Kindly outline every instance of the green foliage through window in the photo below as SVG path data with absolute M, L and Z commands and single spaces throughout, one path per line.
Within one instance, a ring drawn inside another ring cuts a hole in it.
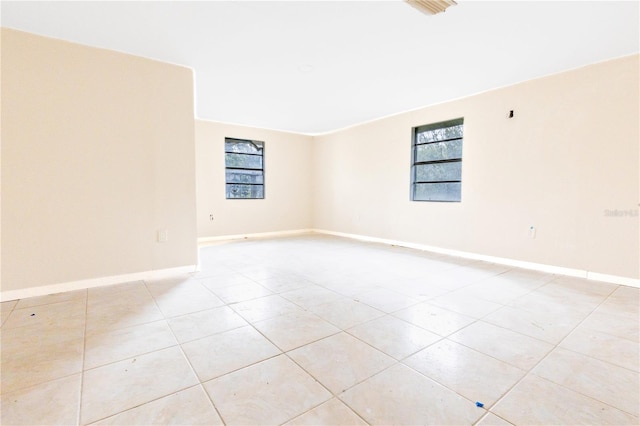
M 264 198 L 264 142 L 229 138 L 225 138 L 226 193 L 226 199 L 260 199 Z
M 416 201 L 439 201 L 452 202 L 461 201 L 462 146 L 463 142 L 463 118 L 413 128 L 411 183 L 411 200 Z

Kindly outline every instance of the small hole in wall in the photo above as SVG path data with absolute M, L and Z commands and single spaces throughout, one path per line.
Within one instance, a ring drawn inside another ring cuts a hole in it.
M 513 118 L 514 116 L 514 110 L 510 110 L 508 114 L 508 118 Z

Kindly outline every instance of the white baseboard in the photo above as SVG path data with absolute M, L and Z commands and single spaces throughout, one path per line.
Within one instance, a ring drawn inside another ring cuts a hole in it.
M 604 274 L 588 271 L 587 274 L 587 279 L 596 281 L 600 281 L 618 284 L 633 287 L 640 288 L 640 280 L 626 277 Z
M 204 246 L 210 243 L 214 243 L 224 241 L 236 240 L 243 239 L 270 238 L 288 236 L 309 233 L 314 231 L 311 229 L 298 229 L 300 230 L 277 231 L 273 232 L 255 233 L 246 234 L 226 235 L 210 237 L 202 237 L 198 238 L 198 246 Z
M 12 300 L 22 299 L 30 297 L 47 295 L 52 294 L 69 291 L 122 283 L 134 281 L 159 279 L 181 274 L 192 272 L 196 271 L 196 265 L 189 265 L 187 266 L 156 270 L 96 278 L 68 282 L 48 285 L 23 289 L 3 291 L 0 292 L 0 302 Z
M 269 238 L 296 235 L 315 232 L 315 233 L 331 235 L 364 241 L 398 246 L 476 260 L 556 274 L 582 278 L 640 288 L 640 279 L 605 274 L 589 271 L 523 261 L 443 248 L 421 244 L 318 229 L 304 229 L 298 230 L 222 236 L 198 238 L 199 245 L 205 245 L 216 242 L 241 239 Z M 89 279 L 15 290 L 0 291 L 0 302 L 44 295 L 134 281 L 158 279 L 191 272 L 198 271 L 198 265 L 189 265 L 187 266 Z
M 369 242 L 379 243 L 410 248 L 469 259 L 478 260 L 499 264 L 521 268 L 568 276 L 583 278 L 596 281 L 600 281 L 640 288 L 640 279 L 636 279 L 627 277 L 603 274 L 591 271 L 563 267 L 492 256 L 443 248 L 421 244 L 366 236 L 318 229 L 311 230 L 317 233 L 337 236 Z

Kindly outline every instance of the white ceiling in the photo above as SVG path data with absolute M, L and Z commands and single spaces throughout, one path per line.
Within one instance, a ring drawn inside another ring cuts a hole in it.
M 175 2 L 1 2 L 2 26 L 189 66 L 196 71 L 196 114 L 198 118 L 311 134 L 323 133 L 365 121 L 433 104 L 639 51 L 639 2 L 591 1 L 550 2 L 546 1 L 461 1 L 441 15 L 427 16 L 398 0 L 389 1 Z

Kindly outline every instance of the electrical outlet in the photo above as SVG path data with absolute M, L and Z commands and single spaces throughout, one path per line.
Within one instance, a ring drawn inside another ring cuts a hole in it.
M 209 217 L 210 221 L 213 221 L 214 219 L 213 213 L 212 215 L 211 213 Z
M 168 230 L 166 229 L 159 229 L 157 233 L 157 238 L 158 242 L 162 243 L 168 241 Z

